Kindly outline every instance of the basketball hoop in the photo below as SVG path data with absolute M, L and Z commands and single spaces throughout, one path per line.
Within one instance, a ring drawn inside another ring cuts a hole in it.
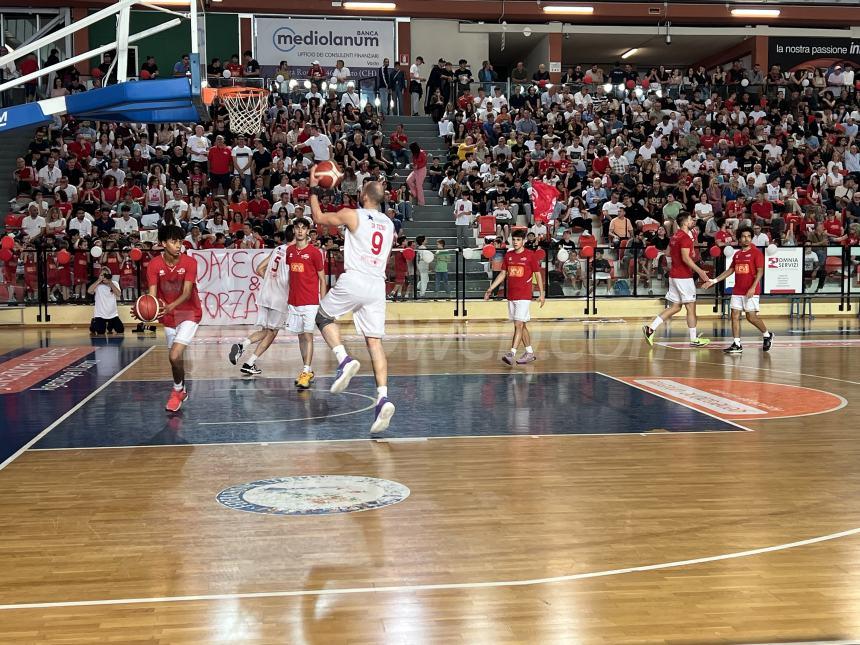
M 264 89 L 251 87 L 237 87 L 218 88 L 217 93 L 228 112 L 230 123 L 230 130 L 235 133 L 251 134 L 255 135 L 260 133 L 263 128 L 264 116 L 268 107 L 268 101 L 269 91 Z

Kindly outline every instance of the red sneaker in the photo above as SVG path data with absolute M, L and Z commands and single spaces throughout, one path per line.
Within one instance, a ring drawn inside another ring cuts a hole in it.
M 168 412 L 175 412 L 179 411 L 184 401 L 188 399 L 188 394 L 186 390 L 177 390 L 173 389 L 166 405 L 165 408 Z

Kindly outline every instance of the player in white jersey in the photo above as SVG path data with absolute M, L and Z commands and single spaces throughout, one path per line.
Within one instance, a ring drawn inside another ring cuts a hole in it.
M 256 272 L 263 280 L 257 296 L 258 313 L 256 324 L 260 329 L 231 347 L 228 359 L 235 366 L 239 359 L 251 344 L 257 343 L 256 348 L 248 360 L 241 365 L 241 372 L 250 375 L 257 375 L 263 372 L 256 364 L 257 359 L 271 346 L 280 330 L 285 325 L 288 308 L 288 298 L 290 271 L 289 263 L 286 258 L 287 248 L 293 237 L 290 228 L 283 235 L 283 243 L 274 249 L 256 268 Z
M 386 301 L 386 267 L 395 236 L 393 222 L 379 210 L 385 195 L 381 182 L 365 181 L 358 198 L 363 208 L 342 210 L 325 214 L 320 208 L 319 195 L 322 191 L 318 186 L 316 175 L 312 168 L 310 180 L 312 191 L 310 202 L 313 219 L 317 225 L 344 226 L 344 273 L 335 285 L 322 300 L 317 315 L 317 326 L 339 362 L 331 393 L 340 393 L 346 389 L 351 379 L 360 370 L 360 362 L 348 355 L 342 343 L 335 319 L 349 312 L 353 312 L 353 322 L 358 331 L 363 334 L 370 355 L 377 386 L 377 402 L 374 421 L 369 431 L 373 434 L 385 431 L 395 411 L 394 405 L 387 397 L 387 361 L 382 344 L 384 334 Z

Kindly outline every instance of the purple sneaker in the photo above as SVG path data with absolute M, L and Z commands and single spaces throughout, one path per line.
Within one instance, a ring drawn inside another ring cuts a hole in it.
M 349 356 L 347 356 L 338 366 L 334 382 L 332 384 L 330 390 L 331 393 L 339 394 L 346 390 L 351 380 L 360 369 L 360 362 Z
M 506 363 L 508 365 L 513 365 L 515 360 L 515 354 L 511 352 L 507 352 L 502 358 L 502 362 Z
M 534 353 L 525 352 L 523 356 L 516 360 L 517 365 L 523 365 L 537 360 Z
M 395 406 L 384 396 L 377 404 L 375 410 L 375 419 L 370 430 L 371 435 L 383 432 L 389 427 L 390 421 L 395 412 Z

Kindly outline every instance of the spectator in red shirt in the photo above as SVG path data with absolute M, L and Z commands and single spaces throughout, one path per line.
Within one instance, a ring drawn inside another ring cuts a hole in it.
M 253 198 L 248 203 L 248 213 L 254 216 L 266 217 L 271 209 L 271 203 L 263 197 L 263 191 L 260 189 L 255 189 Z
M 35 54 L 30 53 L 20 63 L 20 71 L 22 77 L 38 71 L 39 67 Z M 38 80 L 34 79 L 25 83 L 25 92 L 26 102 L 31 102 L 37 99 L 37 92 Z
M 506 253 L 501 270 L 484 294 L 484 300 L 489 300 L 496 289 L 507 279 L 506 291 L 508 300 L 509 317 L 514 323 L 514 332 L 511 351 L 503 356 L 502 361 L 509 365 L 517 364 L 521 365 L 536 361 L 527 324 L 530 319 L 530 306 L 533 294 L 532 277 L 536 277 L 539 294 L 540 307 L 543 307 L 545 300 L 544 284 L 540 264 L 534 252 L 525 248 L 525 231 L 518 229 L 511 234 L 513 249 Z M 518 360 L 515 355 L 521 341 L 525 347 L 525 352 Z
M 601 148 L 597 150 L 597 154 L 592 163 L 593 176 L 602 177 L 610 166 L 610 161 L 606 153 L 605 149 Z
M 391 150 L 396 166 L 399 167 L 408 165 L 409 161 L 406 149 L 408 145 L 408 138 L 403 128 L 403 124 L 397 124 L 394 132 L 390 135 L 389 142 L 389 149 Z
M 751 209 L 754 223 L 763 224 L 769 224 L 773 216 L 773 205 L 768 201 L 767 201 L 765 192 L 759 192 L 756 197 L 756 201 L 752 204 Z
M 225 145 L 225 138 L 219 134 L 216 138 L 216 145 L 210 148 L 207 154 L 209 171 L 209 187 L 215 194 L 220 186 L 222 192 L 225 194 L 230 184 L 230 175 L 233 165 L 233 159 L 231 149 Z
M 835 210 L 829 210 L 826 218 L 824 222 L 824 229 L 827 234 L 829 240 L 833 243 L 841 242 L 844 235 L 844 230 Z

